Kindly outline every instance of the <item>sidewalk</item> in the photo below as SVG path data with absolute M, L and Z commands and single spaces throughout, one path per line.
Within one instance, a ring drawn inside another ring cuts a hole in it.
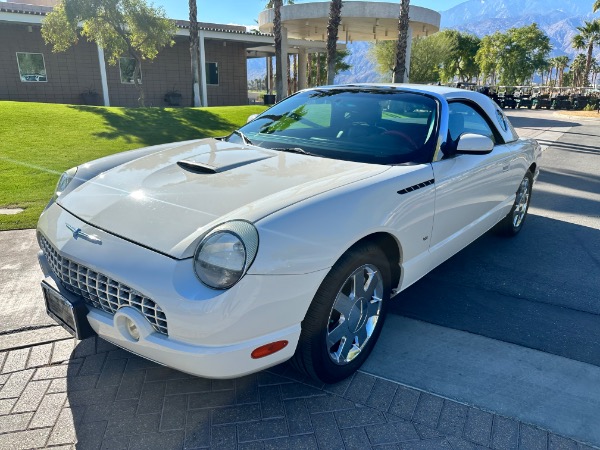
M 455 449 L 587 449 L 591 448 L 544 430 L 360 372 L 350 379 L 335 385 L 318 385 L 300 377 L 286 365 L 234 380 L 210 380 L 193 377 L 155 364 L 119 349 L 100 339 L 92 338 L 77 343 L 72 339 L 0 353 L 0 450 L 11 450 L 43 447 L 56 448 L 133 449 L 231 448 L 248 449 Z

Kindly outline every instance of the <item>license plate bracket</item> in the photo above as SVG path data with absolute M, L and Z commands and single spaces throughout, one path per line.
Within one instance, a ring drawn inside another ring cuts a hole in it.
M 88 312 L 87 308 L 83 302 L 77 299 L 68 298 L 45 281 L 42 281 L 41 285 L 44 297 L 47 314 L 78 340 L 82 340 L 94 335 L 95 333 L 89 324 L 86 317 Z

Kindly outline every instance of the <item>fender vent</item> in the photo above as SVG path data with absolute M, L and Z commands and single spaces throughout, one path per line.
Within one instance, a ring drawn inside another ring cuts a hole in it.
M 401 195 L 409 193 L 414 191 L 431 185 L 434 184 L 434 179 L 430 179 L 430 180 L 414 185 L 398 191 L 398 194 L 402 194 Z

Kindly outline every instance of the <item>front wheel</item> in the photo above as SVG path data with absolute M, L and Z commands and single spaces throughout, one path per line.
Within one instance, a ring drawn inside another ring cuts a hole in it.
M 522 181 L 517 191 L 515 201 L 511 210 L 506 217 L 499 222 L 496 229 L 501 234 L 507 236 L 514 236 L 520 232 L 527 214 L 531 198 L 533 179 L 532 173 L 528 171 Z
M 315 296 L 302 323 L 302 330 L 297 349 L 291 362 L 296 369 L 314 378 L 326 383 L 335 383 L 351 375 L 363 364 L 373 348 L 382 328 L 390 295 L 391 277 L 389 263 L 384 253 L 375 244 L 364 244 L 351 249 L 342 256 L 324 279 Z

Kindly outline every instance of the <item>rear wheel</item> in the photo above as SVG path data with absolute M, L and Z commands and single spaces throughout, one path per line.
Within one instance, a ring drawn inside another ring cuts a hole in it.
M 527 214 L 531 198 L 533 179 L 532 173 L 528 171 L 522 181 L 517 191 L 515 201 L 511 210 L 508 214 L 502 221 L 498 223 L 496 230 L 501 234 L 507 236 L 514 236 L 520 232 Z
M 375 244 L 364 244 L 351 249 L 340 258 L 323 281 L 316 294 L 302 323 L 302 330 L 297 350 L 291 362 L 296 369 L 314 378 L 326 383 L 333 383 L 342 380 L 356 371 L 367 358 L 381 332 L 390 296 L 390 272 L 389 263 L 384 253 Z

